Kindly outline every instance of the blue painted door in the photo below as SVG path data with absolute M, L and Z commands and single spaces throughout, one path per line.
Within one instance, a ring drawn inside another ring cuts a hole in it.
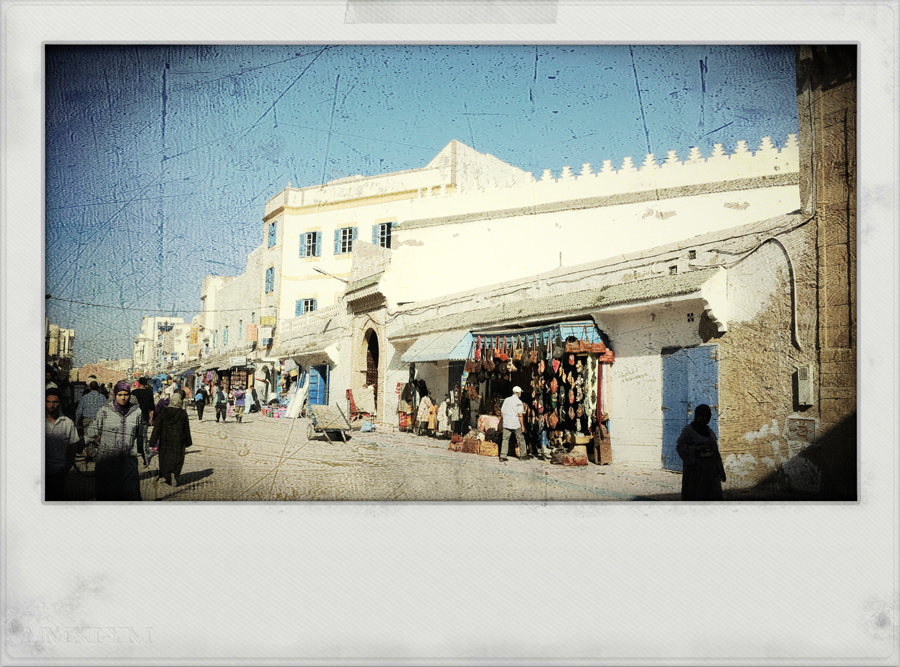
M 687 348 L 667 348 L 662 351 L 663 369 L 663 426 L 662 465 L 664 469 L 680 471 L 684 466 L 676 450 L 677 439 L 683 428 L 693 420 L 693 413 L 697 405 L 705 403 L 712 408 L 712 418 L 709 425 L 718 436 L 718 345 Z
M 327 365 L 311 367 L 309 370 L 309 404 L 314 405 L 328 405 L 328 372 L 329 370 Z

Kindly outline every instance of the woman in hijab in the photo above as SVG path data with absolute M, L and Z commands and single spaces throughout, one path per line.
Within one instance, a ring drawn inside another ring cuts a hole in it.
M 130 402 L 131 392 L 128 382 L 122 380 L 114 386 L 112 400 L 100 408 L 84 435 L 87 442 L 97 441 L 98 449 L 95 461 L 96 500 L 141 500 L 138 462 L 138 441 L 141 413 L 139 405 Z
M 716 435 L 708 426 L 712 415 L 710 407 L 705 404 L 699 404 L 696 409 L 693 422 L 684 427 L 677 441 L 676 450 L 683 461 L 682 500 L 722 500 L 723 496 L 721 484 L 726 481 L 726 475 L 718 447 Z
M 163 409 L 155 421 L 150 440 L 151 446 L 158 446 L 159 456 L 159 469 L 158 478 L 154 480 L 154 484 L 158 484 L 160 480 L 177 487 L 177 476 L 181 474 L 185 458 L 185 451 L 192 443 L 187 413 L 183 408 L 183 397 L 176 391 L 169 400 L 168 406 Z

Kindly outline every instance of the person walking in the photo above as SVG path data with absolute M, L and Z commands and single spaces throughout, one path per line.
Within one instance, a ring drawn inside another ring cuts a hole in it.
M 238 423 L 241 423 L 245 408 L 245 399 L 246 395 L 242 387 L 238 386 L 234 393 L 234 415 Z
M 80 428 L 82 433 L 88 428 L 96 416 L 99 409 L 107 404 L 107 399 L 100 393 L 98 383 L 92 380 L 88 388 L 88 393 L 84 394 L 81 399 L 76 410 L 75 424 L 77 428 Z
M 514 386 L 512 395 L 505 399 L 501 407 L 503 427 L 503 431 L 499 461 L 506 462 L 510 435 L 515 435 L 519 450 L 519 461 L 532 459 L 527 453 L 527 447 L 523 438 L 524 424 L 524 406 L 520 397 L 523 390 L 518 386 Z
M 159 452 L 159 470 L 158 475 L 154 480 L 154 486 L 162 481 L 174 487 L 178 486 L 178 476 L 181 474 L 185 459 L 185 451 L 192 443 L 187 412 L 183 407 L 184 398 L 177 392 L 172 395 L 168 406 L 160 414 L 154 425 L 150 438 L 151 446 L 157 447 Z
M 222 423 L 226 423 L 227 411 L 227 396 L 221 384 L 216 387 L 214 398 L 214 406 L 216 413 L 216 421 L 218 424 L 220 416 L 222 420 Z
M 141 377 L 138 381 L 138 388 L 132 390 L 132 398 L 136 399 L 141 412 L 141 417 L 138 444 L 138 451 L 143 461 L 144 468 L 148 467 L 153 454 L 147 440 L 149 426 L 151 419 L 151 412 L 154 407 L 154 399 L 152 391 L 148 386 L 148 381 L 146 377 Z
M 97 500 L 132 501 L 141 501 L 138 461 L 138 441 L 141 416 L 141 411 L 138 405 L 130 402 L 131 393 L 129 384 L 123 380 L 115 384 L 113 391 L 113 400 L 98 410 L 96 417 L 87 430 L 85 436 L 86 442 L 97 442 L 98 446 L 95 469 L 96 492 Z
M 45 397 L 45 501 L 63 501 L 66 480 L 68 472 L 74 461 L 76 451 L 81 440 L 73 421 L 61 413 L 62 402 L 59 388 L 46 388 Z
M 204 383 L 195 394 L 194 399 L 198 417 L 198 421 L 202 421 L 204 409 L 208 401 L 209 396 Z
M 684 462 L 682 480 L 682 500 L 722 500 L 723 496 L 721 484 L 726 481 L 726 475 L 718 447 L 716 434 L 708 425 L 711 420 L 711 408 L 705 404 L 699 404 L 695 410 L 694 420 L 683 429 L 677 440 L 676 451 Z

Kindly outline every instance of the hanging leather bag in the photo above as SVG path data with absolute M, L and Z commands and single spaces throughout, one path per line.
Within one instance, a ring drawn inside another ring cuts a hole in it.
M 565 353 L 565 347 L 561 340 L 556 340 L 553 345 L 552 352 L 552 357 L 557 360 L 562 358 Z
M 495 363 L 493 357 L 493 351 L 486 349 L 483 358 L 482 365 L 482 369 L 487 372 L 493 372 L 495 368 Z
M 521 361 L 523 357 L 524 351 L 522 345 L 521 337 L 517 335 L 513 351 L 512 358 L 516 361 Z
M 548 416 L 548 423 L 551 429 L 555 429 L 559 421 L 559 418 L 555 410 L 550 412 Z

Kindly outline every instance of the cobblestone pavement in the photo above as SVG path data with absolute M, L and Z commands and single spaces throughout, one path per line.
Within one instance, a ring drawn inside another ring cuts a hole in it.
M 194 445 L 187 450 L 185 465 L 177 487 L 162 483 L 154 489 L 158 459 L 152 460 L 150 468 L 140 469 L 143 500 L 175 501 L 404 500 L 488 500 L 497 501 L 520 500 L 543 501 L 578 500 L 679 500 L 680 474 L 621 464 L 579 467 L 565 467 L 535 460 L 521 462 L 511 456 L 506 464 L 493 457 L 449 451 L 449 441 L 399 432 L 349 432 L 347 444 L 338 439 L 330 443 L 323 434 L 307 439 L 308 419 L 278 419 L 246 414 L 242 423 L 217 423 L 209 413 L 199 423 L 193 410 L 188 411 Z M 93 466 L 79 457 L 77 465 L 84 473 L 70 472 L 66 491 L 73 500 L 93 499 Z

